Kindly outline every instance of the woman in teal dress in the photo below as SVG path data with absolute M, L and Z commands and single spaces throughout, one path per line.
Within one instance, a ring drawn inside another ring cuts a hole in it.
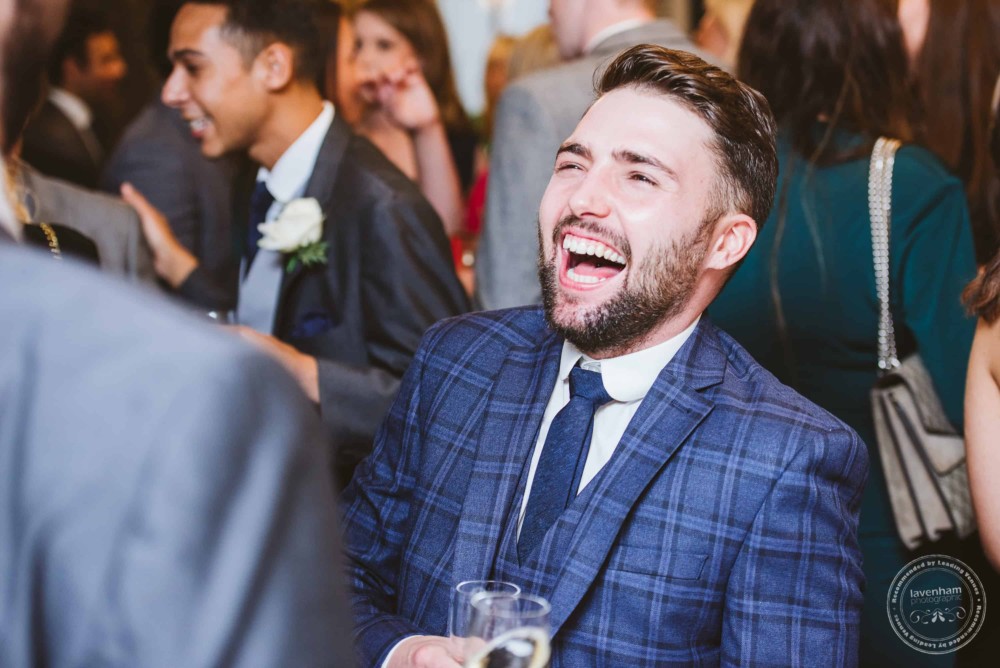
M 909 140 L 912 134 L 906 60 L 892 0 L 757 0 L 748 22 L 739 61 L 740 78 L 761 91 L 770 102 L 779 124 L 779 187 L 772 213 L 760 230 L 755 246 L 710 310 L 710 316 L 778 378 L 852 426 L 869 446 L 870 475 L 863 499 L 859 535 L 864 556 L 867 586 L 862 622 L 861 665 L 893 666 L 954 665 L 955 655 L 931 656 L 911 649 L 894 636 L 886 612 L 886 595 L 893 576 L 920 553 L 909 553 L 898 539 L 875 440 L 869 396 L 877 375 L 877 302 L 868 211 L 868 164 L 873 143 L 880 135 Z M 966 363 L 975 327 L 959 303 L 963 285 L 976 274 L 964 187 L 927 150 L 905 144 L 896 156 L 893 178 L 890 265 L 891 299 L 900 353 L 919 350 L 953 424 L 961 426 Z M 961 549 L 939 543 L 928 547 L 930 553 Z

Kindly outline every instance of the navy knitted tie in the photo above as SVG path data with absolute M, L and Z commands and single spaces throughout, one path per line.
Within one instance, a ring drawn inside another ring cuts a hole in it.
M 593 428 L 594 415 L 597 408 L 612 400 L 604 388 L 600 373 L 575 367 L 570 374 L 571 399 L 552 420 L 534 476 L 518 542 L 518 556 L 523 562 L 541 541 L 548 529 L 575 498 L 586 460 Z
M 248 270 L 258 250 L 258 242 L 263 236 L 256 227 L 261 223 L 265 222 L 268 211 L 275 199 L 268 190 L 265 181 L 257 181 L 251 196 L 249 211 L 249 223 L 247 235 L 246 260 L 246 266 Z

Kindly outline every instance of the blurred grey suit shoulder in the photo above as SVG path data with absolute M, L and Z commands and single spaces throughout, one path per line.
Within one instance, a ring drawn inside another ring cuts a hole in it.
M 92 240 L 97 245 L 102 270 L 123 276 L 135 282 L 156 283 L 149 249 L 141 232 L 141 224 L 135 211 L 121 200 L 102 193 L 86 190 L 73 184 L 44 175 L 22 162 L 20 174 L 27 194 L 26 203 L 31 219 L 36 222 L 59 223 L 80 232 Z
M 351 626 L 342 578 L 337 514 L 317 417 L 291 379 L 271 361 L 220 330 L 195 322 L 176 307 L 73 265 L 52 262 L 46 254 L 0 242 L 0 440 L 0 665 L 9 668 L 36 666 L 352 666 Z
M 234 262 L 231 221 L 232 187 L 238 162 L 233 156 L 211 161 L 202 155 L 199 143 L 193 138 L 187 125 L 176 111 L 155 100 L 145 107 L 125 131 L 108 161 L 101 179 L 101 189 L 116 195 L 122 182 L 130 182 L 157 208 L 164 214 L 178 240 L 199 259 L 204 271 L 215 280 L 224 281 Z
M 542 302 L 536 266 L 538 244 L 536 227 L 538 208 L 551 174 L 558 147 L 573 131 L 594 98 L 595 74 L 624 49 L 642 43 L 650 43 L 693 52 L 711 62 L 712 58 L 698 51 L 685 33 L 669 20 L 660 19 L 610 36 L 601 42 L 585 57 L 527 75 L 510 83 L 498 103 L 492 140 L 485 222 L 476 262 L 477 296 L 482 307 L 489 310 Z

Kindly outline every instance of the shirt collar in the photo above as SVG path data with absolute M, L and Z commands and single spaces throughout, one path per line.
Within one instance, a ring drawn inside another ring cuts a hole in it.
M 48 94 L 48 100 L 67 116 L 74 127 L 81 131 L 89 129 L 92 123 L 92 112 L 86 103 L 78 96 L 62 88 L 52 86 Z
M 559 372 L 559 382 L 568 382 L 570 371 L 582 359 L 581 366 L 590 370 L 600 370 L 606 391 L 616 401 L 627 403 L 643 399 L 650 389 L 661 371 L 671 360 L 691 335 L 700 320 L 700 315 L 684 330 L 670 339 L 654 346 L 622 356 L 600 360 L 594 360 L 586 356 L 574 345 L 568 341 L 564 341 Z
M 600 43 L 613 36 L 632 29 L 649 22 L 649 19 L 629 19 L 606 27 L 594 35 L 586 44 L 583 51 L 584 54 L 590 54 Z
M 284 204 L 303 194 L 314 169 L 320 148 L 334 118 L 334 108 L 330 102 L 324 100 L 322 111 L 310 125 L 281 156 L 270 171 L 262 166 L 258 171 L 256 181 L 266 181 L 267 189 L 277 202 Z

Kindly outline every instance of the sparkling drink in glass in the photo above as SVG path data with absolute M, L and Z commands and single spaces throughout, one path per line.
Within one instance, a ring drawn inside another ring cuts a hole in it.
M 466 668 L 548 668 L 551 652 L 549 638 L 551 605 L 543 598 L 525 594 L 513 594 L 484 592 L 474 596 L 472 602 L 472 613 L 464 652 Z

